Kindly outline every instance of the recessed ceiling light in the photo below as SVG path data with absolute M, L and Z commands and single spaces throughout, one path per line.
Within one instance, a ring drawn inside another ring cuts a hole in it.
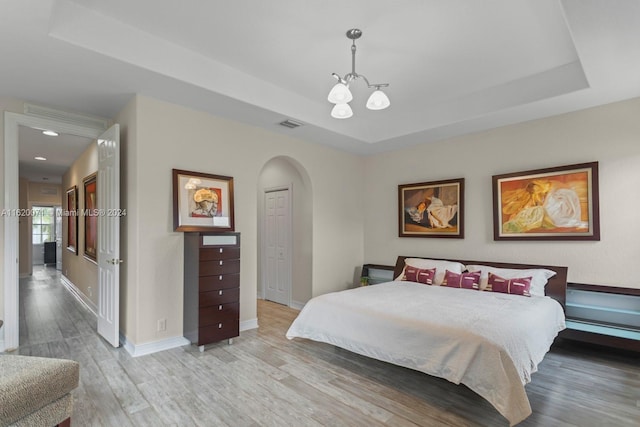
M 57 132 L 49 130 L 45 130 L 42 132 L 44 135 L 51 136 L 58 136 L 59 134 Z
M 40 156 L 37 156 L 33 158 L 36 160 L 43 161 L 44 161 L 48 160 L 44 157 Z

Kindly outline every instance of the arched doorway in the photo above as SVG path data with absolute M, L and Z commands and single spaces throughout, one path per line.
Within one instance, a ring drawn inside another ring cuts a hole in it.
M 258 178 L 258 281 L 257 298 L 268 299 L 299 309 L 312 297 L 312 191 L 310 179 L 304 167 L 296 160 L 290 157 L 278 156 L 266 162 Z M 276 293 L 271 292 L 275 287 Z

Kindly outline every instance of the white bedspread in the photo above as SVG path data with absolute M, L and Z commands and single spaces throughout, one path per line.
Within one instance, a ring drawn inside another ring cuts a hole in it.
M 289 339 L 300 337 L 331 344 L 353 352 L 443 378 L 457 384 L 463 383 L 488 401 L 513 425 L 527 418 L 532 412 L 524 387 L 550 347 L 558 332 L 565 328 L 564 313 L 559 303 L 548 297 L 529 297 L 396 281 L 321 295 L 309 301 L 292 324 L 286 335 Z

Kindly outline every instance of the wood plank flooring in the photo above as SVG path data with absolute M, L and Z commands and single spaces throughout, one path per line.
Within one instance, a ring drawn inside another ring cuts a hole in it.
M 20 281 L 20 354 L 74 359 L 81 363 L 81 383 L 74 393 L 73 426 L 396 426 L 504 426 L 509 425 L 491 405 L 464 386 L 457 386 L 444 380 L 356 355 L 329 345 L 303 340 L 288 341 L 284 335 L 298 311 L 262 300 L 258 304 L 259 329 L 244 332 L 229 346 L 226 342 L 207 346 L 203 354 L 193 345 L 132 359 L 123 348 L 114 349 L 96 335 L 96 318 L 70 295 L 59 282 L 59 273 L 51 267 L 36 269 L 32 278 Z M 640 365 L 637 356 L 562 341 L 553 347 L 526 388 L 534 413 L 518 426 L 636 427 L 640 425 Z

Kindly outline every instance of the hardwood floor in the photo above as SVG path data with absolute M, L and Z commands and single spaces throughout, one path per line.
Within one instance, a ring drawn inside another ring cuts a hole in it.
M 281 305 L 263 301 L 258 302 L 259 329 L 245 332 L 230 345 L 225 342 L 208 346 L 202 354 L 193 345 L 132 359 L 123 348 L 114 349 L 96 335 L 96 318 L 72 297 L 59 282 L 59 273 L 52 268 L 36 270 L 33 277 L 20 282 L 20 354 L 74 359 L 81 363 L 81 384 L 74 392 L 73 426 L 409 426 L 506 426 L 507 422 L 488 403 L 465 387 L 409 370 L 373 360 L 327 345 L 304 340 L 288 340 L 283 336 L 297 312 Z M 527 387 L 534 414 L 518 426 L 636 427 L 640 424 L 640 364 L 637 356 L 565 342 L 554 346 Z

